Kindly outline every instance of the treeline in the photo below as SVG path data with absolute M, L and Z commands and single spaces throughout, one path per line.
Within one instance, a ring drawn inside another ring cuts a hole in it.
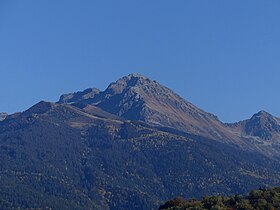
M 206 196 L 199 200 L 194 199 L 186 200 L 182 198 L 178 197 L 172 200 L 168 201 L 164 204 L 159 207 L 159 210 L 206 210 L 204 209 L 211 210 L 269 210 L 280 209 L 280 187 L 276 188 L 266 189 L 261 189 L 251 191 L 248 196 L 239 196 L 237 195 L 229 197 L 217 196 Z

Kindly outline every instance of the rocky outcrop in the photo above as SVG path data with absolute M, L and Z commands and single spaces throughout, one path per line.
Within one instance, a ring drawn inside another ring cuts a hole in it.
M 61 95 L 59 102 L 62 103 L 66 103 L 70 104 L 74 102 L 76 103 L 77 102 L 93 98 L 100 93 L 100 90 L 99 90 L 95 88 L 89 88 L 83 91 L 72 93 L 65 94 Z
M 0 115 L 0 121 L 2 121 L 9 115 L 7 113 L 3 112 L 1 112 Z

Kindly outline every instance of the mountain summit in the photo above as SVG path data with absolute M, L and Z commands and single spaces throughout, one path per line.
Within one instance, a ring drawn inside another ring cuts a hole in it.
M 260 111 L 252 116 L 250 119 L 246 120 L 240 122 L 235 124 L 235 127 L 239 129 L 243 136 L 249 136 L 258 138 L 264 140 L 276 140 L 280 139 L 280 119 L 276 117 L 272 116 L 272 115 L 265 111 Z
M 112 83 L 103 91 L 94 88 L 90 88 L 80 92 L 62 95 L 58 103 L 65 104 L 70 104 L 79 107 L 91 106 L 90 109 L 99 109 L 127 120 L 132 120 L 141 121 L 156 127 L 161 127 L 170 128 L 194 135 L 209 138 L 223 143 L 227 143 L 247 150 L 260 151 L 266 155 L 275 155 L 280 156 L 280 152 L 275 148 L 280 142 L 280 119 L 273 116 L 265 111 L 261 111 L 247 120 L 232 124 L 225 124 L 219 121 L 217 117 L 200 109 L 181 97 L 171 90 L 163 85 L 157 82 L 139 74 L 129 74 Z
M 134 73 L 119 79 L 115 82 L 110 84 L 104 92 L 94 88 L 79 92 L 62 95 L 60 98 L 59 103 L 66 103 L 70 104 L 77 103 L 82 103 L 94 105 L 106 111 L 128 120 L 139 120 L 154 125 L 166 127 L 170 127 L 194 134 L 216 139 L 221 139 L 225 137 L 230 138 L 223 125 L 215 116 L 198 108 L 178 95 L 168 88 L 162 85 L 157 82 L 139 74 Z

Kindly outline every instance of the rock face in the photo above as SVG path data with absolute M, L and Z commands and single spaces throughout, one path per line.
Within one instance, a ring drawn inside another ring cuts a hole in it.
M 0 121 L 2 121 L 9 115 L 7 113 L 1 112 L 0 115 Z
M 224 125 L 213 115 L 202 110 L 185 100 L 168 88 L 151 79 L 138 74 L 130 74 L 110 84 L 105 91 L 97 92 L 96 89 L 89 93 L 90 89 L 80 92 L 71 94 L 67 94 L 60 97 L 59 103 L 84 103 L 94 105 L 106 111 L 130 120 L 138 120 L 155 125 L 162 126 L 171 127 L 185 131 L 194 134 L 216 139 L 231 139 L 231 134 L 226 131 Z
M 279 141 L 280 139 L 280 119 L 276 117 L 272 116 L 272 115 L 265 111 L 260 111 L 252 116 L 250 119 L 246 120 L 233 124 L 233 128 L 239 132 L 241 136 L 248 137 L 253 137 L 258 138 L 267 142 L 270 141 Z
M 260 137 L 262 139 L 266 140 L 270 140 L 272 139 L 274 134 L 279 133 L 280 131 L 279 119 L 278 119 L 274 117 L 268 113 L 264 111 L 262 111 L 252 116 L 254 117 L 248 120 L 244 123 L 244 128 L 243 130 L 247 135 Z
M 142 121 L 151 125 L 155 126 L 172 128 L 178 130 L 191 134 L 209 138 L 221 142 L 237 146 L 246 150 L 262 152 L 263 154 L 280 156 L 280 142 L 279 119 L 266 112 L 262 111 L 253 116 L 251 119 L 232 124 L 225 124 L 219 121 L 217 117 L 200 109 L 189 102 L 182 98 L 171 90 L 155 81 L 138 74 L 131 74 L 117 80 L 116 82 L 110 84 L 103 92 L 95 88 L 91 88 L 80 92 L 67 94 L 60 97 L 59 103 L 75 105 L 79 104 L 90 105 L 127 120 L 135 120 Z
M 65 94 L 61 96 L 59 101 L 62 103 L 70 103 L 77 102 L 93 98 L 100 93 L 100 90 L 99 90 L 95 88 L 89 88 L 83 91 L 74 93 L 66 94 Z

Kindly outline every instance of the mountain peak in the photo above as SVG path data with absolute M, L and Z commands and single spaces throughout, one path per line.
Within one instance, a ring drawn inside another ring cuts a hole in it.
M 274 131 L 275 132 L 279 132 L 280 130 L 280 126 L 276 118 L 269 113 L 265 111 L 262 110 L 255 114 L 248 120 L 246 120 L 244 128 L 245 133 L 248 135 L 256 136 L 262 138 L 260 139 L 268 140 L 272 139 Z
M 124 81 L 128 83 L 129 83 L 133 81 L 135 82 L 136 81 L 145 81 L 149 82 L 147 81 L 151 82 L 152 80 L 147 77 L 137 73 L 130 73 L 132 74 L 127 74 L 129 75 L 124 76 L 116 81 L 115 83 L 122 82 L 120 81 Z
M 253 115 L 253 117 L 256 116 L 254 117 L 258 116 L 271 117 L 273 117 L 271 114 L 264 110 L 262 110 L 257 113 Z
M 193 105 L 165 86 L 138 73 L 133 73 L 119 79 L 115 82 L 111 83 L 105 90 L 92 95 L 90 98 L 84 99 L 83 90 L 77 98 L 77 94 L 71 95 L 71 100 L 60 100 L 59 103 L 68 103 L 68 104 L 80 102 L 96 106 L 107 112 L 121 117 L 128 120 L 139 120 L 154 125 L 175 128 L 187 132 L 206 136 L 208 137 L 222 139 L 226 134 L 220 132 L 218 127 L 222 126 L 219 120 L 211 114 L 207 113 Z M 210 124 L 216 129 L 209 129 Z
M 124 77 L 133 78 L 145 79 L 149 79 L 148 78 L 138 73 L 132 73 L 127 76 Z
M 41 101 L 39 102 L 24 112 L 23 113 L 24 115 L 35 114 L 42 114 L 47 112 L 52 109 L 55 105 L 55 103 L 48 102 L 44 101 Z
M 134 88 L 134 90 L 138 89 L 134 87 L 137 87 L 141 89 L 145 86 L 152 86 L 154 82 L 155 81 L 153 81 L 146 77 L 137 73 L 133 73 L 119 79 L 115 82 L 111 83 L 105 91 L 108 94 L 119 94 L 123 92 L 125 90 L 129 88 Z
M 269 113 L 263 110 L 260 111 L 252 116 L 249 120 L 249 121 L 258 123 L 259 124 L 265 124 L 274 122 L 276 123 L 275 117 Z

